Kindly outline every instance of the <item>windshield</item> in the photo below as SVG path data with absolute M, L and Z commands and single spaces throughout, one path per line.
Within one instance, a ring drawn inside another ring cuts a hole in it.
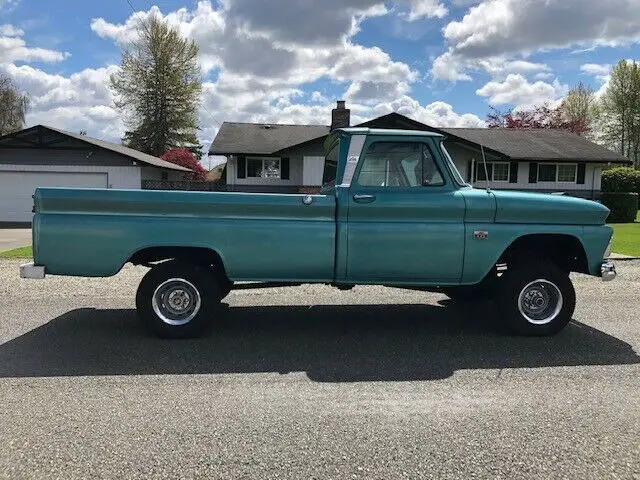
M 452 159 L 443 142 L 441 142 L 440 146 L 444 156 L 446 160 L 447 165 L 456 183 L 462 186 L 469 186 L 468 182 L 465 182 L 462 176 L 455 165 Z

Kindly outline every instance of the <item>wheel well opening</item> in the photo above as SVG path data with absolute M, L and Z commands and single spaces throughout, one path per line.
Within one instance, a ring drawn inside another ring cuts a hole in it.
M 196 247 L 148 247 L 135 253 L 128 261 L 135 265 L 153 266 L 154 264 L 170 260 L 177 260 L 189 263 L 200 265 L 212 266 L 215 272 L 228 279 L 222 260 L 218 253 L 212 249 Z
M 567 272 L 589 273 L 587 258 L 584 248 L 578 239 L 572 235 L 560 234 L 530 234 L 517 239 L 504 251 L 497 264 L 515 264 L 523 262 L 535 262 L 542 258 L 548 259 L 560 268 Z

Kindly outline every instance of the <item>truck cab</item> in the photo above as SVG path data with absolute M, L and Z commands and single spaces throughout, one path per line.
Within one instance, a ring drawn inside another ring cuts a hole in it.
M 150 267 L 137 292 L 137 310 L 142 321 L 158 335 L 173 337 L 195 336 L 202 332 L 219 311 L 219 302 L 233 288 L 277 284 L 326 283 L 345 289 L 357 284 L 374 284 L 444 292 L 455 300 L 480 296 L 493 299 L 508 329 L 526 335 L 549 335 L 559 331 L 570 321 L 575 305 L 575 293 L 569 276 L 572 271 L 613 280 L 616 268 L 607 259 L 612 230 L 605 222 L 610 210 L 596 202 L 563 196 L 475 189 L 464 182 L 443 144 L 444 137 L 430 132 L 349 128 L 333 131 L 325 141 L 324 187 L 317 195 L 50 189 L 36 190 L 33 227 L 34 264 L 22 266 L 22 276 L 42 278 L 46 275 L 113 276 L 128 262 Z

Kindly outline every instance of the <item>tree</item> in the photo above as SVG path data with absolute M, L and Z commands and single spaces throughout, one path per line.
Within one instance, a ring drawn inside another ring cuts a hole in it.
M 557 110 L 551 109 L 548 104 L 539 105 L 527 110 L 517 110 L 509 109 L 501 111 L 491 106 L 490 111 L 487 116 L 488 128 L 532 129 L 558 128 L 559 121 L 558 117 Z
M 570 131 L 579 135 L 584 135 L 590 132 L 591 127 L 589 122 L 584 116 L 580 116 L 577 107 L 578 100 L 583 101 L 582 97 L 577 97 L 577 95 L 583 95 L 576 90 L 574 94 L 576 98 L 572 97 L 567 97 L 567 111 L 561 106 L 557 108 L 551 108 L 549 104 L 536 105 L 530 109 L 517 110 L 509 109 L 502 111 L 490 106 L 490 111 L 487 117 L 488 128 L 531 129 L 561 129 Z M 568 110 L 570 106 L 572 110 Z
M 595 91 L 589 86 L 580 81 L 578 84 L 571 89 L 558 108 L 559 121 L 562 127 L 580 135 L 585 135 L 589 136 L 592 130 L 596 112 L 596 100 Z
M 187 179 L 191 180 L 204 181 L 206 178 L 208 172 L 203 168 L 198 159 L 188 148 L 174 148 L 166 151 L 161 158 L 166 161 L 191 169 L 194 172 L 186 174 Z
M 19 91 L 12 78 L 5 74 L 0 74 L 0 135 L 4 135 L 10 133 L 23 129 L 25 125 L 25 118 L 30 106 L 30 99 L 27 95 Z
M 636 166 L 640 166 L 640 64 L 623 60 L 613 68 L 608 85 L 602 97 L 599 107 L 603 141 L 622 155 L 632 159 Z
M 198 61 L 198 46 L 191 40 L 184 39 L 178 31 L 153 14 L 138 25 L 139 39 L 122 51 L 121 70 L 111 77 L 111 84 L 116 94 L 116 107 L 124 113 L 128 129 L 123 140 L 130 147 L 158 157 L 171 148 L 194 148 L 198 147 L 197 132 L 198 128 L 197 113 L 200 104 L 201 82 L 201 71 Z

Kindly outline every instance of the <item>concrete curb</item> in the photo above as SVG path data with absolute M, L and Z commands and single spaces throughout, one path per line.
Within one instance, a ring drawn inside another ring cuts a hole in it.
M 614 253 L 614 255 L 607 258 L 607 260 L 618 261 L 640 260 L 640 257 L 629 256 L 623 255 L 615 255 Z

